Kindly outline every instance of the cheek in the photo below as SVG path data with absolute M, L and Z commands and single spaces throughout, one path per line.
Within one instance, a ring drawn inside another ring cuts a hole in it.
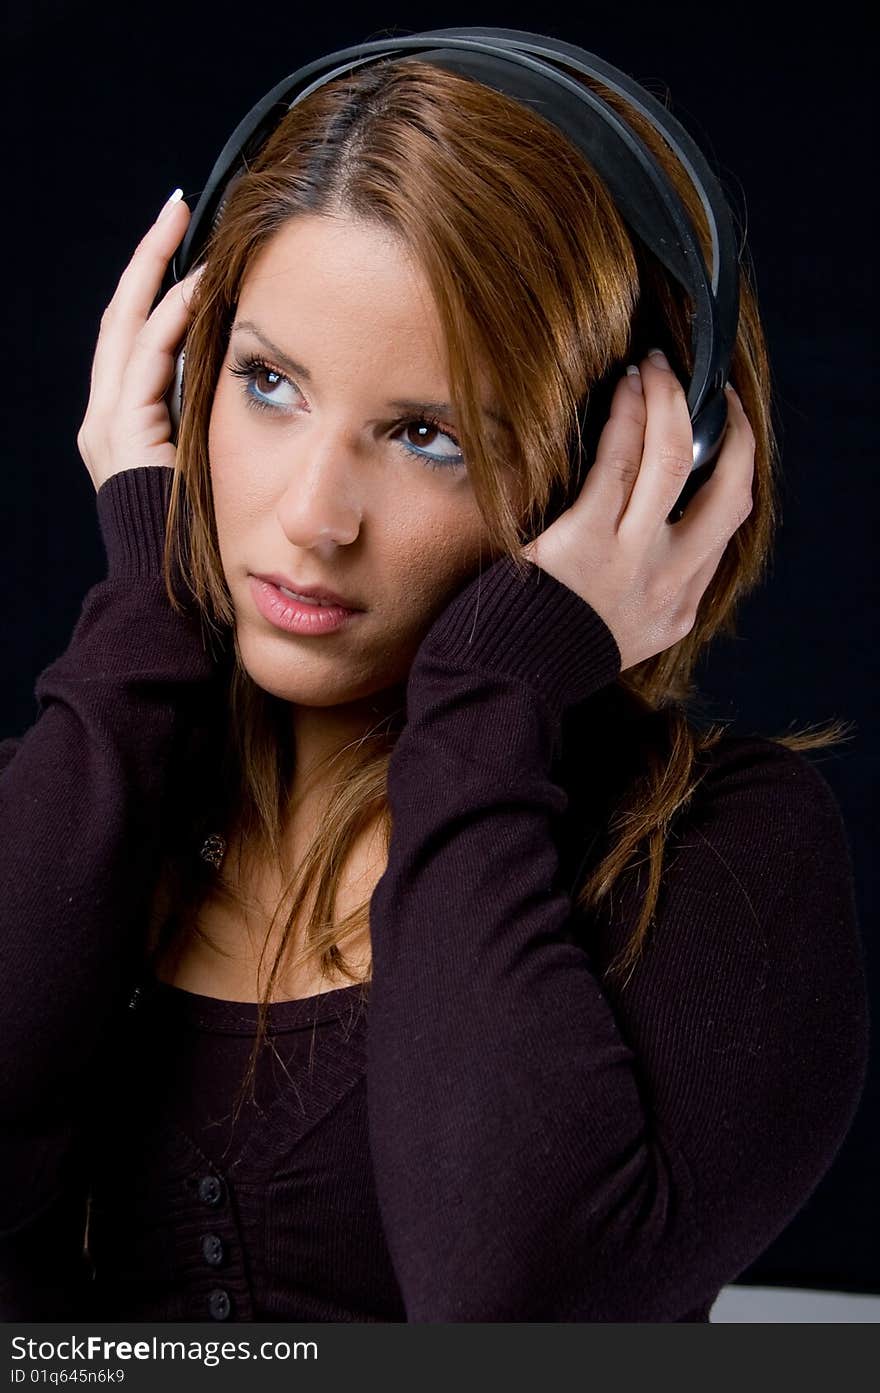
M 261 490 L 265 490 L 266 476 L 248 468 L 248 460 L 254 456 L 240 427 L 234 424 L 234 413 L 227 394 L 217 393 L 209 422 L 208 435 L 209 474 L 219 541 L 221 548 L 246 530 L 252 521 L 259 519 L 271 501 Z
M 231 456 L 235 453 L 234 436 L 229 428 L 221 395 L 219 393 L 215 396 L 208 427 L 208 451 L 210 480 L 215 509 L 220 524 L 220 516 L 225 510 L 225 499 L 228 492 L 228 484 L 233 476 Z
M 397 526 L 386 533 L 383 548 L 384 562 L 380 589 L 388 602 L 395 596 L 416 625 L 426 626 L 457 591 L 490 562 L 488 539 L 484 523 L 472 506 L 426 509 L 422 499 L 422 506 L 414 508 L 405 517 L 398 501 Z

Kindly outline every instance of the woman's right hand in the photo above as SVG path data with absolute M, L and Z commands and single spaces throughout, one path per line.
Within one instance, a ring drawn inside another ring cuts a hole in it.
M 190 300 L 203 265 L 173 286 L 150 313 L 170 260 L 188 225 L 190 212 L 184 201 L 167 204 L 139 244 L 119 281 L 113 297 L 103 313 L 91 373 L 90 397 L 76 443 L 97 491 L 112 476 L 124 470 L 144 466 L 174 467 L 177 449 L 171 441 L 171 423 L 165 399 L 173 375 L 176 355 L 188 325 Z

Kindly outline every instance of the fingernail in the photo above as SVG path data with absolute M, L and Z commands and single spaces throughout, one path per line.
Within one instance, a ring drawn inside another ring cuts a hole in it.
M 643 390 L 640 371 L 637 365 L 631 364 L 626 367 L 626 379 L 630 387 L 636 392 L 641 394 Z
M 648 356 L 658 367 L 665 369 L 669 369 L 669 363 L 664 353 L 658 348 L 654 348 L 649 351 Z
M 173 192 L 163 206 L 156 221 L 158 222 L 163 220 L 174 206 L 181 198 L 183 191 L 179 186 Z

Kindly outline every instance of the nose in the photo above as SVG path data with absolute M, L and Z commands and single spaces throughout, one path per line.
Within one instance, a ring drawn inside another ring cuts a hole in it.
M 293 546 L 318 552 L 323 557 L 331 557 L 337 547 L 351 544 L 359 535 L 363 512 L 357 471 L 353 466 L 349 452 L 335 433 L 327 431 L 320 440 L 316 432 L 291 470 L 289 482 L 278 500 L 277 515 L 282 529 Z

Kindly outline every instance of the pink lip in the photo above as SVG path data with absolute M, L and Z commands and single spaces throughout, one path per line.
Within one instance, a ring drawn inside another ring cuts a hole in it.
M 318 636 L 336 631 L 357 618 L 362 611 L 350 609 L 337 605 L 316 605 L 300 602 L 280 591 L 275 584 L 255 576 L 250 576 L 249 580 L 256 607 L 264 618 L 278 628 L 286 632 L 306 636 Z
M 261 573 L 254 576 L 256 579 L 269 583 L 274 586 L 284 586 L 293 591 L 316 600 L 323 605 L 332 606 L 338 606 L 353 611 L 361 608 L 346 597 L 340 595 L 325 587 L 302 585 L 281 573 Z

